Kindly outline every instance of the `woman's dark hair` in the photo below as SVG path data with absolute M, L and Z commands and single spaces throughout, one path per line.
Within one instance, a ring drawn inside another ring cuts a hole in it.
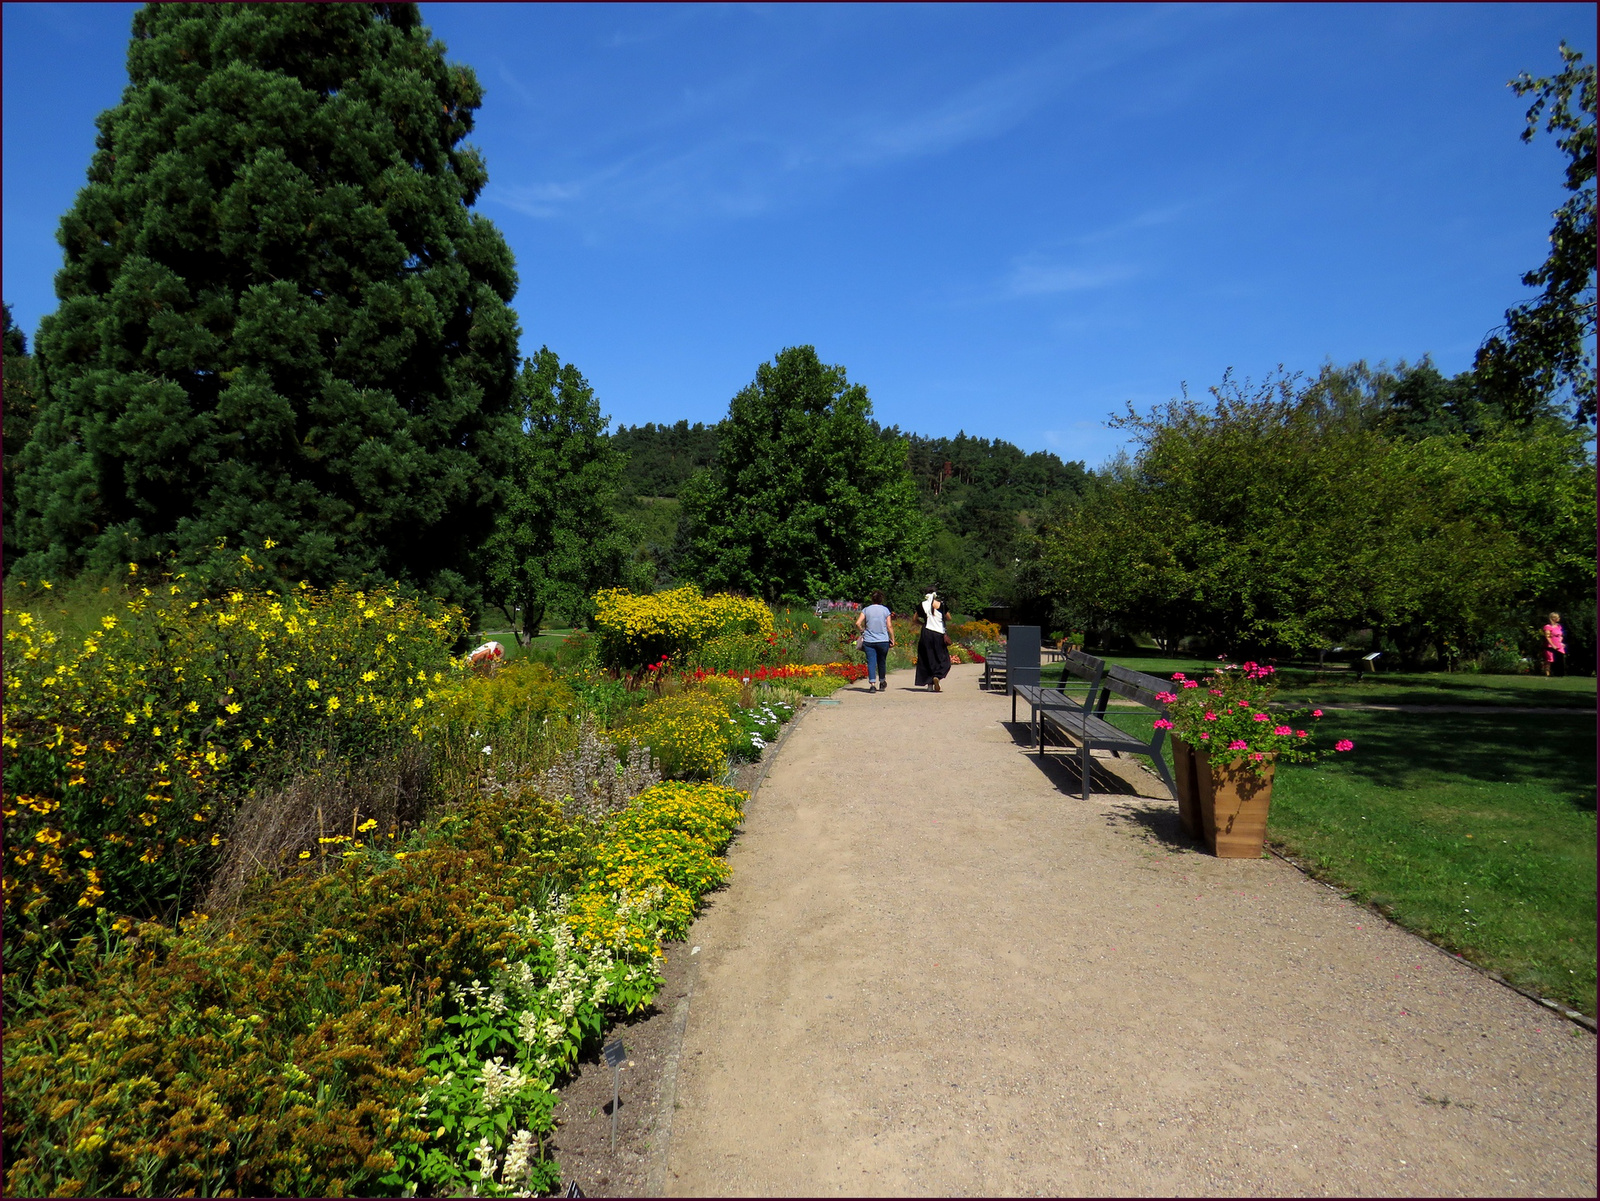
M 871 594 L 871 603 L 880 606 L 885 604 L 884 593 L 880 590 L 874 590 Z

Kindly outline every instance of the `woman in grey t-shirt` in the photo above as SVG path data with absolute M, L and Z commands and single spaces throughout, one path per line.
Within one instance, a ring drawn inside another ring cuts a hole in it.
M 871 603 L 860 612 L 856 625 L 862 630 L 863 646 L 867 662 L 869 691 L 882 691 L 887 689 L 887 659 L 890 648 L 895 645 L 891 613 L 885 604 L 883 591 L 874 591 L 871 595 Z

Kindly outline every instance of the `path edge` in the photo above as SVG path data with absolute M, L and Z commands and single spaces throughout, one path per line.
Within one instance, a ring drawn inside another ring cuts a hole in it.
M 1286 863 L 1311 881 L 1337 893 L 1351 903 L 1365 909 L 1393 929 L 1414 939 L 1455 963 L 1462 965 L 1545 1008 L 1594 1034 L 1597 1030 L 1597 1021 L 1552 999 L 1543 997 L 1516 984 L 1494 971 L 1445 948 L 1397 922 L 1390 916 L 1369 903 L 1358 899 L 1346 890 L 1319 877 L 1312 869 L 1269 842 L 1265 848 L 1272 856 Z
M 658 1103 L 661 1115 L 650 1149 L 651 1161 L 646 1181 L 646 1196 L 663 1197 L 667 1195 L 667 1179 L 673 1119 L 676 1106 L 676 1082 L 686 1028 L 698 972 L 698 960 L 692 957 L 685 984 L 685 992 L 674 1009 L 671 1039 L 663 1068 Z M 805 715 L 815 709 L 815 702 L 823 698 L 807 698 L 787 724 L 780 739 L 763 753 L 761 769 L 750 787 L 746 805 L 753 803 L 762 784 L 786 743 Z

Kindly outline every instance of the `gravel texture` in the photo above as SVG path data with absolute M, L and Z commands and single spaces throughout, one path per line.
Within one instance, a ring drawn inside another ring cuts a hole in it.
M 732 851 L 733 883 L 714 898 L 688 941 L 700 947 L 677 1063 L 670 1141 L 653 1146 L 665 1191 L 679 1195 L 1044 1194 L 1059 1195 L 1596 1195 L 1596 1050 L 1594 1037 L 1274 860 L 1216 860 L 1183 838 L 1163 786 L 1126 760 L 1098 759 L 1093 797 L 1079 800 L 1070 763 L 1038 760 L 1009 727 L 1010 700 L 978 690 L 979 667 L 956 667 L 940 695 L 910 688 L 910 672 L 897 672 L 886 694 L 855 685 L 808 713 L 770 769 Z

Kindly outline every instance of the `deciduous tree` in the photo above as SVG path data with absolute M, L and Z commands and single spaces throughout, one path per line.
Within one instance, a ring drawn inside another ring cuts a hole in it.
M 1503 328 L 1489 337 L 1477 355 L 1476 370 L 1509 408 L 1529 405 L 1564 388 L 1570 390 L 1578 421 L 1595 420 L 1596 400 L 1593 347 L 1596 330 L 1596 70 L 1594 64 L 1584 65 L 1582 53 L 1561 42 L 1562 69 L 1556 76 L 1535 78 L 1524 72 L 1508 85 L 1520 96 L 1534 95 L 1521 138 L 1532 143 L 1543 117 L 1545 130 L 1569 160 L 1563 184 L 1571 196 L 1555 213 L 1546 263 L 1521 277 L 1525 285 L 1544 289 L 1537 298 L 1508 310 Z
M 680 573 L 709 587 L 740 589 L 773 602 L 807 603 L 821 597 L 861 597 L 873 588 L 903 588 L 918 563 L 927 534 L 901 441 L 879 439 L 871 422 L 871 404 L 864 386 L 849 383 L 844 367 L 823 365 L 812 346 L 787 348 L 757 369 L 755 380 L 732 399 L 727 419 L 721 425 L 714 467 L 691 478 L 680 493 L 682 504 Z
M 601 587 L 636 583 L 628 578 L 633 538 L 614 510 L 627 457 L 606 437 L 607 422 L 589 384 L 572 364 L 563 364 L 547 347 L 524 363 L 516 388 L 520 433 L 515 439 L 512 463 L 497 527 L 485 548 L 487 590 L 526 640 L 536 635 L 547 613 L 575 623 L 590 617 L 592 594 Z

